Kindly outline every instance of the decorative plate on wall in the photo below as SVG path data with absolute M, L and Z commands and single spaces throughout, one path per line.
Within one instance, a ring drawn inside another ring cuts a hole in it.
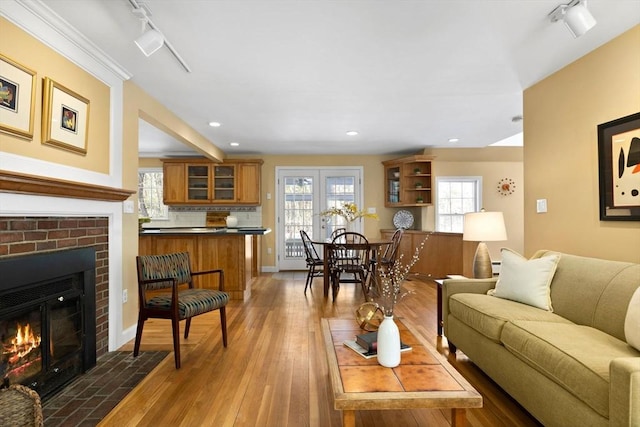
M 396 228 L 408 229 L 412 226 L 414 222 L 414 218 L 411 212 L 406 210 L 400 210 L 394 214 L 393 223 Z
M 509 178 L 504 178 L 499 181 L 497 188 L 497 190 L 500 194 L 504 195 L 508 195 L 512 194 L 515 190 L 516 186 L 515 187 L 515 182 Z

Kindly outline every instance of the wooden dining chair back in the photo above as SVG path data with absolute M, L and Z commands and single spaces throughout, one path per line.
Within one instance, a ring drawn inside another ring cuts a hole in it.
M 307 233 L 303 230 L 299 230 L 303 244 L 306 259 L 305 259 L 308 272 L 307 274 L 304 292 L 306 295 L 307 288 L 312 285 L 313 278 L 323 276 L 324 270 L 323 271 L 324 261 L 319 255 L 315 247 Z
M 144 322 L 150 318 L 171 319 L 173 334 L 173 341 L 176 370 L 181 367 L 180 352 L 179 321 L 186 320 L 184 338 L 188 338 L 192 318 L 198 315 L 215 310 L 219 310 L 223 342 L 224 347 L 227 347 L 226 305 L 229 300 L 229 296 L 224 290 L 224 272 L 220 269 L 216 269 L 198 272 L 191 272 L 189 252 L 167 254 L 136 256 L 139 294 L 139 315 L 133 354 L 135 358 L 139 353 Z M 216 275 L 218 280 L 218 289 L 203 289 L 194 287 L 193 277 L 208 274 Z
M 399 228 L 393 233 L 391 240 L 391 244 L 386 246 L 382 255 L 379 261 L 379 266 L 386 269 L 390 270 L 395 263 L 398 257 L 400 243 L 405 229 Z
M 334 229 L 329 238 L 329 241 L 333 242 L 334 238 L 339 235 L 347 231 L 346 228 L 342 227 L 339 227 Z
M 360 284 L 366 299 L 368 294 L 367 289 L 367 284 L 369 273 L 371 248 L 368 241 L 364 235 L 354 232 L 345 232 L 334 237 L 329 249 L 329 260 L 331 284 L 334 290 L 334 299 L 340 283 L 358 283 Z

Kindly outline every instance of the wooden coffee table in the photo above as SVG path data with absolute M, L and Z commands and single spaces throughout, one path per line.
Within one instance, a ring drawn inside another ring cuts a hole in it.
M 401 322 L 396 320 L 400 330 L 402 342 L 410 345 L 412 350 L 402 353 L 401 364 L 395 368 L 385 368 L 378 364 L 376 358 L 365 359 L 344 345 L 343 341 L 354 339 L 355 335 L 363 332 L 356 323 L 355 319 L 320 319 L 327 357 L 334 398 L 334 408 L 343 411 L 343 427 L 355 427 L 355 410 L 411 409 L 420 408 L 431 409 L 450 408 L 452 412 L 452 426 L 458 427 L 466 425 L 466 408 L 475 408 L 482 407 L 482 397 L 447 361 L 435 348 Z

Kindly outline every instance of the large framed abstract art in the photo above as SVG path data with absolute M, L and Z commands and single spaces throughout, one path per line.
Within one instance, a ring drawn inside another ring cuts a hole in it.
M 598 125 L 598 150 L 599 172 L 600 206 L 600 220 L 607 221 L 640 221 L 640 112 Z

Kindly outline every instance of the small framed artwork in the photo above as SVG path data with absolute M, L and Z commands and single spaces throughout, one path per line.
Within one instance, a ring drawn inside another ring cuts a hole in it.
M 598 125 L 598 150 L 600 201 L 600 220 L 607 221 L 640 221 L 640 112 L 622 118 Z
M 35 106 L 36 84 L 36 72 L 16 62 L 4 55 L 0 54 L 0 132 L 26 139 L 33 139 L 33 134 L 34 112 Z
M 43 136 L 42 143 L 51 145 L 80 154 L 86 154 L 87 150 L 88 129 L 89 123 L 89 110 L 90 104 L 89 100 L 48 78 L 44 79 L 43 119 L 42 117 Z

